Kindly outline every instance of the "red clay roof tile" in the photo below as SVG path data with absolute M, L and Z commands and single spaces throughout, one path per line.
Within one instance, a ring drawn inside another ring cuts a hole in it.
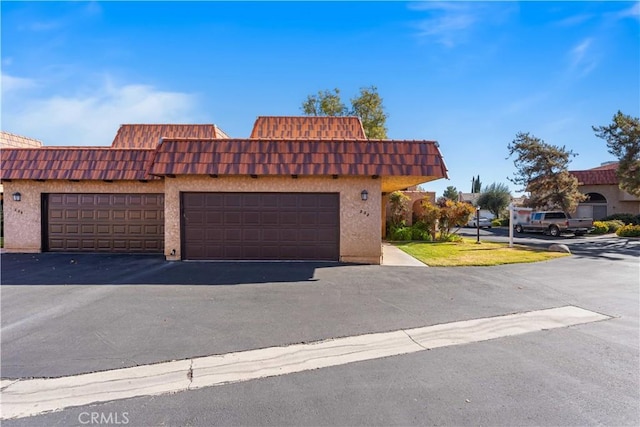
M 111 146 L 113 148 L 142 148 L 155 149 L 162 137 L 171 138 L 199 138 L 204 139 L 215 138 L 219 139 L 228 138 L 228 135 L 215 125 L 211 124 L 125 124 L 120 126 Z
M 618 185 L 619 181 L 616 175 L 616 173 L 618 166 L 618 162 L 606 164 L 589 170 L 570 171 L 570 174 L 574 176 L 578 179 L 579 185 Z
M 2 166 L 0 172 L 0 179 L 4 180 L 17 179 L 45 179 L 50 180 L 61 179 L 84 180 L 138 180 L 159 179 L 156 177 L 147 175 L 146 170 L 155 150 L 131 149 L 116 149 L 105 147 L 96 148 L 82 147 L 44 147 L 36 149 L 18 148 L 2 150 Z
M 0 148 L 4 149 L 7 148 L 38 148 L 43 146 L 42 142 L 35 139 L 13 134 L 5 131 L 0 131 Z
M 256 119 L 250 138 L 306 139 L 329 139 L 333 138 L 346 139 L 367 139 L 359 117 L 308 116 L 261 116 Z
M 440 178 L 447 177 L 447 170 L 436 143 L 431 141 L 362 140 L 336 141 L 325 140 L 247 139 L 209 140 L 164 139 L 157 149 L 149 170 L 151 175 L 182 175 L 189 174 L 206 175 L 210 174 L 225 175 L 345 175 L 366 176 L 370 175 L 391 176 L 428 176 Z M 198 159 L 187 160 L 186 153 L 201 153 Z

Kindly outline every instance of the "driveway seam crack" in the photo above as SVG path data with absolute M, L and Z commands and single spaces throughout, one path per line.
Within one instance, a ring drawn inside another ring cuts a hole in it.
M 189 368 L 187 372 L 187 377 L 189 381 L 189 383 L 187 387 L 187 390 L 189 390 L 192 384 L 193 380 L 193 359 L 190 359 L 190 364 Z
M 415 340 L 407 331 L 403 329 L 402 332 L 406 334 L 410 339 L 412 341 L 417 345 L 423 349 L 426 350 L 429 348 L 425 347 L 416 341 Z

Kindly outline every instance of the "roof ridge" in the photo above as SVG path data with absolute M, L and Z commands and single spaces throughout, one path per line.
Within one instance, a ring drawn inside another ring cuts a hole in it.
M 217 126 L 213 123 L 122 123 L 124 124 L 120 124 L 120 126 Z
M 338 137 L 324 138 L 311 137 L 297 138 L 268 137 L 240 138 L 232 137 L 223 139 L 217 138 L 178 137 L 161 137 L 162 140 L 166 142 L 177 141 L 190 141 L 223 142 L 246 141 L 272 141 L 293 142 L 297 141 L 312 142 L 324 142 L 328 143 L 345 142 L 371 143 L 386 142 L 409 143 L 438 143 L 434 140 L 384 139 L 371 139 L 349 138 Z
M 360 117 L 355 115 L 341 116 L 334 116 L 324 115 L 320 116 L 308 115 L 260 115 L 255 117 L 260 118 L 355 118 L 360 119 Z

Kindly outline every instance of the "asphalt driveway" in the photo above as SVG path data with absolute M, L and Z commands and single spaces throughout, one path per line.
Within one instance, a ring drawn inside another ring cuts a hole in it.
M 3 254 L 1 298 L 2 349 L 1 378 L 54 377 L 266 347 L 402 329 L 571 305 L 615 317 L 610 321 L 557 332 L 428 352 L 421 356 L 403 356 L 290 376 L 171 396 L 99 404 L 102 411 L 130 410 L 134 425 L 163 424 L 193 425 L 230 424 L 343 424 L 398 423 L 475 424 L 474 419 L 494 424 L 527 424 L 526 419 L 539 421 L 533 424 L 637 424 L 639 326 L 638 251 L 612 248 L 541 263 L 492 267 L 437 268 L 395 267 L 323 263 L 171 263 L 154 256 L 46 254 Z M 480 400 L 486 388 L 496 391 L 483 405 L 504 415 L 475 417 L 478 407 L 452 405 L 454 391 L 466 390 Z M 60 413 L 5 422 L 9 425 L 78 425 L 78 409 L 69 409 Z M 578 385 L 581 391 L 563 411 L 557 411 L 558 392 Z M 413 396 L 421 390 L 431 396 L 429 407 L 415 405 Z M 265 418 L 261 408 L 279 407 Z M 505 398 L 509 395 L 532 400 L 525 402 Z M 540 397 L 548 392 L 556 396 L 553 400 Z M 339 378 L 351 381 L 342 388 Z M 533 412 L 547 414 L 536 419 Z

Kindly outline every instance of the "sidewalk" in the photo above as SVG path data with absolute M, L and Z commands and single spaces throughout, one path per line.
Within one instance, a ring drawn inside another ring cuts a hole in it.
M 382 260 L 381 265 L 386 266 L 402 266 L 425 267 L 429 267 L 420 261 L 409 255 L 395 246 L 387 242 L 382 242 Z

